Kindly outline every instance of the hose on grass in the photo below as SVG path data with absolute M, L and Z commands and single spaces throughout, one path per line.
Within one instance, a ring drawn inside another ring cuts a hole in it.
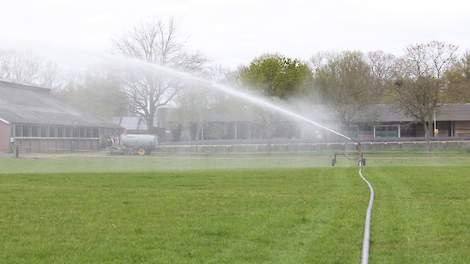
M 364 232 L 362 248 L 361 263 L 362 264 L 368 264 L 369 259 L 370 239 L 370 234 L 371 218 L 374 199 L 374 191 L 373 187 L 369 181 L 364 177 L 363 172 L 363 165 L 360 161 L 359 175 L 363 181 L 367 184 L 369 189 L 370 195 L 369 201 L 366 213 L 364 228 Z

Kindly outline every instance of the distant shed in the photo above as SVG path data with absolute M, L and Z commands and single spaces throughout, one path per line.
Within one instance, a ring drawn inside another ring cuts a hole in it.
M 11 151 L 14 142 L 23 152 L 63 152 L 86 151 L 97 151 L 111 136 L 119 135 L 121 128 L 113 123 L 102 120 L 77 110 L 63 102 L 52 93 L 50 89 L 22 84 L 0 81 L 0 152 Z

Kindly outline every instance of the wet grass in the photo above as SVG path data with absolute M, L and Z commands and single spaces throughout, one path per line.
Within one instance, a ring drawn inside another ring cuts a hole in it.
M 417 167 L 383 167 L 367 168 L 366 173 L 374 184 L 377 194 L 372 229 L 371 263 L 470 263 L 470 166 L 453 166 Z
M 292 154 L 230 154 L 208 155 L 201 154 L 193 155 L 170 155 L 148 156 L 141 157 L 135 156 L 82 155 L 62 155 L 58 154 L 36 155 L 28 155 L 18 159 L 10 157 L 4 158 L 0 158 L 0 173 L 60 173 L 67 172 L 71 173 L 96 172 L 115 172 L 119 173 L 126 172 L 183 171 L 199 170 L 252 169 L 297 168 L 329 167 L 331 163 L 332 155 L 316 154 Z M 355 163 L 346 159 L 340 166 L 350 166 Z
M 0 263 L 358 263 L 362 237 L 363 219 L 368 196 L 366 187 L 359 179 L 351 161 L 343 159 L 339 160 L 340 168 L 328 168 L 330 156 L 300 155 L 244 156 L 224 155 L 220 156 L 166 157 L 65 157 L 53 156 L 18 159 L 0 158 Z M 372 226 L 371 263 L 470 263 L 470 156 L 460 153 L 405 153 L 377 154 L 368 156 L 368 166 L 364 172 L 375 186 L 376 196 Z
M 367 198 L 362 192 L 366 189 L 355 175 L 355 169 L 326 169 L 311 169 L 178 172 L 130 174 L 20 174 L 0 176 L 0 248 L 0 258 L 5 263 L 355 263 L 359 258 L 363 208 Z
M 184 155 L 163 155 L 139 157 L 133 156 L 111 156 L 101 153 L 96 154 L 62 154 L 26 155 L 19 159 L 4 157 L 0 157 L 0 173 L 86 173 L 105 172 L 128 173 L 142 172 L 169 171 L 214 170 L 263 169 L 308 168 L 330 167 L 333 153 L 280 153 L 206 154 Z M 464 166 L 470 164 L 470 153 L 462 152 L 404 152 L 390 151 L 383 152 L 366 153 L 367 167 L 388 166 Z M 338 156 L 338 167 L 350 167 L 355 166 L 354 155 L 350 154 L 346 156 Z

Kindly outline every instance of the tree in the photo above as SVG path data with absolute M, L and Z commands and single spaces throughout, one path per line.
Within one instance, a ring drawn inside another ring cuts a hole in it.
M 254 59 L 247 67 L 243 67 L 239 70 L 238 81 L 244 86 L 258 91 L 266 97 L 273 101 L 287 100 L 294 97 L 306 95 L 312 89 L 312 73 L 308 65 L 297 59 L 293 59 L 275 54 L 267 54 Z M 260 122 L 264 127 L 265 136 L 269 139 L 271 139 L 278 123 L 279 119 L 278 115 L 264 109 L 253 109 L 260 118 Z
M 0 79 L 10 81 L 42 86 L 50 88 L 57 88 L 61 87 L 62 83 L 60 80 L 57 66 L 53 63 L 47 61 L 40 57 L 33 54 L 34 53 L 14 50 L 0 50 Z
M 407 47 L 405 55 L 402 58 L 400 62 L 402 66 L 401 69 L 406 76 L 411 78 L 426 77 L 433 77 L 437 79 L 440 79 L 446 71 L 453 67 L 456 62 L 458 47 L 452 44 L 436 41 L 431 41 L 431 42 L 413 45 Z
M 379 51 L 368 52 L 367 55 L 366 60 L 369 66 L 372 77 L 370 85 L 373 93 L 375 97 L 375 100 L 379 101 L 388 102 L 392 101 L 390 97 L 390 88 L 393 84 L 393 80 L 395 69 L 396 58 L 394 55 L 385 53 L 385 52 L 378 50 Z
M 379 74 L 382 74 L 385 81 L 385 73 L 381 73 L 386 69 L 377 69 L 377 76 L 374 76 L 373 68 L 368 64 L 361 52 L 351 51 L 347 51 L 339 54 L 333 54 L 323 59 L 321 64 L 317 63 L 317 67 L 314 71 L 314 79 L 315 87 L 319 90 L 319 94 L 324 101 L 332 109 L 341 125 L 346 128 L 351 127 L 352 122 L 358 118 L 360 113 L 366 110 L 370 104 L 380 102 L 380 95 L 383 90 L 374 88 L 374 83 L 378 82 Z
M 179 38 L 174 21 L 171 19 L 166 23 L 160 20 L 151 20 L 134 27 L 130 32 L 126 33 L 116 40 L 114 42 L 117 51 L 125 56 L 140 60 L 146 63 L 155 64 L 192 71 L 199 70 L 206 61 L 200 54 L 185 51 L 183 43 Z M 130 110 L 145 119 L 150 132 L 154 132 L 154 122 L 158 109 L 166 105 L 172 101 L 181 89 L 181 85 L 177 81 L 169 79 L 150 67 L 135 67 L 127 71 L 121 75 L 130 106 Z
M 234 117 L 245 107 L 241 102 L 219 91 L 211 89 L 206 89 L 209 87 L 197 86 L 194 85 L 182 90 L 175 99 L 177 106 L 176 115 L 179 122 L 180 135 L 183 140 L 201 140 L 208 136 L 205 129 L 208 119 L 216 113 L 218 115 Z M 219 65 L 205 67 L 201 74 L 205 79 L 221 84 L 225 84 L 233 82 L 233 72 Z
M 443 92 L 445 89 L 445 83 L 442 78 L 445 72 L 452 68 L 456 61 L 457 46 L 435 41 L 409 46 L 406 50 L 406 54 L 398 60 L 396 67 L 396 79 L 394 87 L 395 99 L 401 110 L 407 115 L 414 118 L 422 123 L 424 127 L 425 138 L 428 140 L 431 134 L 433 115 L 438 109 L 443 100 Z
M 240 69 L 239 78 L 242 84 L 251 88 L 256 89 L 266 96 L 271 97 L 276 97 L 282 99 L 286 99 L 290 97 L 303 94 L 311 87 L 312 79 L 312 74 L 310 69 L 306 63 L 304 63 L 297 59 L 293 59 L 278 55 L 267 54 L 253 60 L 248 67 L 243 67 Z
M 108 120 L 111 120 L 112 118 L 125 115 L 128 111 L 128 104 L 126 94 L 123 90 L 122 85 L 113 73 L 99 68 L 89 69 L 88 72 L 69 81 L 69 82 L 63 89 L 59 91 L 59 95 L 70 104 L 85 112 L 91 113 L 95 116 Z
M 446 85 L 446 101 L 451 102 L 470 103 L 470 52 L 467 52 L 460 60 L 455 66 L 450 69 L 445 73 Z

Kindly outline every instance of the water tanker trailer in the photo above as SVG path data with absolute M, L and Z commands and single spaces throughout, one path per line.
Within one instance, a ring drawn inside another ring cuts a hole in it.
M 123 154 L 138 155 L 142 156 L 143 155 L 147 155 L 151 154 L 151 152 L 155 150 L 158 143 L 157 136 L 153 135 L 139 134 L 128 134 L 126 135 L 122 135 L 120 139 L 120 143 L 119 147 Z

